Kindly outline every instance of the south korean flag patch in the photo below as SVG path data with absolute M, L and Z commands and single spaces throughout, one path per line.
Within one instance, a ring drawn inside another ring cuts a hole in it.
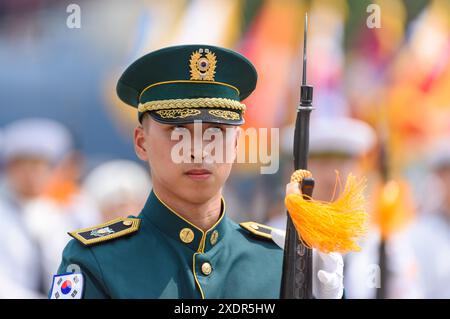
M 50 299 L 81 299 L 83 291 L 84 281 L 83 275 L 80 273 L 67 273 L 69 274 L 54 275 L 53 280 L 52 289 L 50 295 Z

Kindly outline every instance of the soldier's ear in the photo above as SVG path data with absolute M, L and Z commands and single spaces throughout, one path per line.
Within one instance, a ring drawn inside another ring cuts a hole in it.
M 242 128 L 238 126 L 236 129 L 235 147 L 236 153 L 238 149 L 238 145 L 240 137 L 242 132 Z
M 139 159 L 143 160 L 144 161 L 148 161 L 148 157 L 147 152 L 145 141 L 146 141 L 144 128 L 140 125 L 134 129 L 134 146 L 135 152 Z

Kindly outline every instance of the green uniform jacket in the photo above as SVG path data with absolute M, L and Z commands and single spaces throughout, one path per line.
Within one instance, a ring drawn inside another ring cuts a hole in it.
M 279 298 L 281 278 L 283 251 L 272 241 L 254 236 L 225 216 L 225 206 L 222 200 L 222 213 L 218 222 L 205 233 L 180 216 L 165 204 L 152 192 L 139 216 L 140 226 L 138 231 L 128 236 L 107 240 L 88 247 L 75 240 L 71 240 L 64 250 L 61 264 L 57 274 L 64 274 L 75 265 L 79 267 L 84 277 L 83 298 Z

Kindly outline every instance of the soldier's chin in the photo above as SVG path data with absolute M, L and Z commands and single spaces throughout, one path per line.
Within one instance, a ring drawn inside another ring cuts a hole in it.
M 209 201 L 218 193 L 220 189 L 218 187 L 217 189 L 213 187 L 195 187 L 197 188 L 192 188 L 185 190 L 185 197 L 189 199 L 189 203 L 190 202 L 194 204 L 203 204 Z

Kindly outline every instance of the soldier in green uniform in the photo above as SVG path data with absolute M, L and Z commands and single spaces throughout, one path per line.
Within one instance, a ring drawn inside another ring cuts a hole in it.
M 131 216 L 69 233 L 75 239 L 70 241 L 63 252 L 62 262 L 53 280 L 50 298 L 279 298 L 282 267 L 283 251 L 272 239 L 273 228 L 251 222 L 238 225 L 227 217 L 225 201 L 222 197 L 222 189 L 229 175 L 236 153 L 240 125 L 244 123 L 245 105 L 241 103 L 256 87 L 257 74 L 251 63 L 240 54 L 223 48 L 204 45 L 186 45 L 166 48 L 147 54 L 130 65 L 118 81 L 117 93 L 124 102 L 138 109 L 140 125 L 134 130 L 134 143 L 137 156 L 150 165 L 153 188 L 144 207 L 138 216 Z M 212 155 L 206 148 L 189 147 L 181 156 L 183 161 L 174 160 L 177 154 L 174 150 L 180 141 L 173 139 L 173 135 L 189 136 L 185 142 L 196 142 L 195 125 L 200 125 L 202 135 L 220 133 L 223 137 L 223 150 L 232 151 L 224 162 L 210 160 Z M 329 276 L 321 284 L 325 290 L 336 289 L 342 290 L 339 274 L 342 267 L 338 260 L 326 269 Z

